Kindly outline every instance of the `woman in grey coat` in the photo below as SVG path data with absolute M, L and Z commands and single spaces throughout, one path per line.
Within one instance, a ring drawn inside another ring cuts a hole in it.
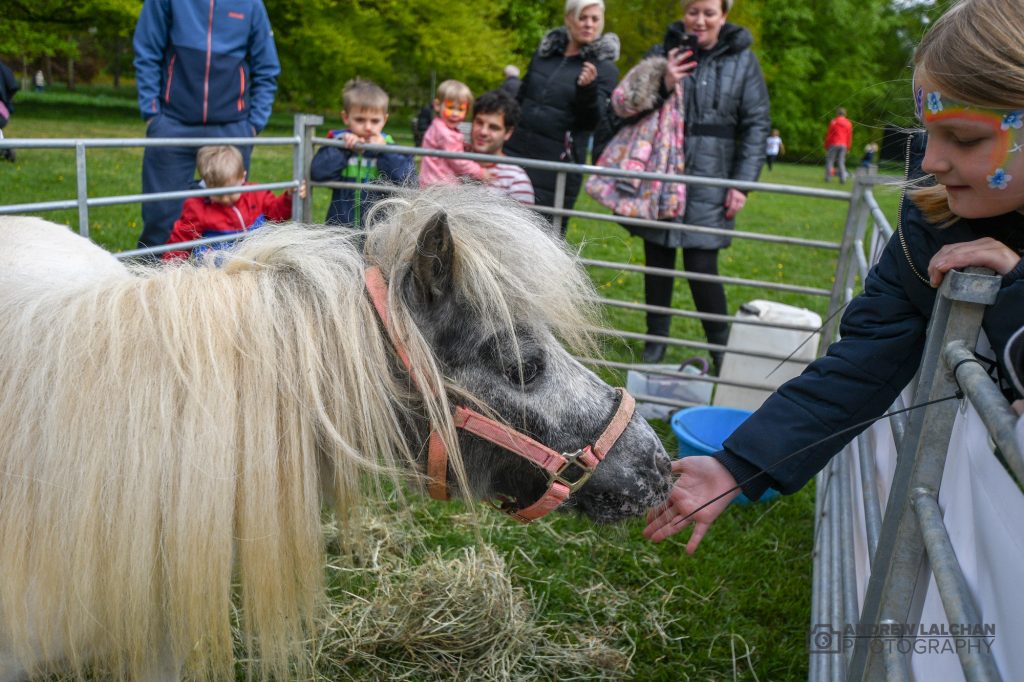
M 682 0 L 683 19 L 669 26 L 664 43 L 653 48 L 651 53 L 668 57 L 660 95 L 666 98 L 680 80 L 683 85 L 685 174 L 756 182 L 764 161 L 764 146 L 770 129 L 769 98 L 761 68 L 750 48 L 754 40 L 746 29 L 725 22 L 734 0 Z M 644 239 L 646 266 L 674 270 L 677 248 L 682 248 L 685 271 L 718 275 L 718 251 L 730 245 L 730 236 L 627 226 L 628 231 Z M 733 229 L 735 216 L 745 205 L 746 195 L 738 189 L 691 185 L 687 187 L 686 210 L 680 222 L 700 226 Z M 727 315 L 725 291 L 721 283 L 688 280 L 698 312 Z M 645 298 L 648 305 L 671 307 L 673 278 L 645 274 Z M 669 337 L 671 316 L 659 313 L 647 313 L 647 334 Z M 709 343 L 726 344 L 729 328 L 725 322 L 701 320 Z M 665 352 L 665 343 L 649 342 L 644 347 L 643 362 L 660 362 Z M 682 36 L 687 33 L 696 36 L 697 51 L 666 46 L 683 44 Z M 716 371 L 722 357 L 721 350 L 712 352 Z

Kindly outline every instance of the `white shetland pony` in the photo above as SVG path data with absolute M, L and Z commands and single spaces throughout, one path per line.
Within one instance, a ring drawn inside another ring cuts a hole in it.
M 69 230 L 32 218 L 0 218 L 0 679 L 9 682 L 56 671 L 103 679 L 176 680 L 182 677 L 233 679 L 232 623 L 238 622 L 258 676 L 290 677 L 322 596 L 321 508 L 326 501 L 341 515 L 384 478 L 426 481 L 428 435 L 446 446 L 449 466 L 430 474 L 458 495 L 500 499 L 517 512 L 549 492 L 555 481 L 534 464 L 481 437 L 457 430 L 456 417 L 468 404 L 563 454 L 594 444 L 609 421 L 621 421 L 621 434 L 603 461 L 567 488 L 565 504 L 602 523 L 638 515 L 665 499 L 669 482 L 668 460 L 651 428 L 636 415 L 619 420 L 625 398 L 574 361 L 560 343 L 586 346 L 593 321 L 589 280 L 557 238 L 549 237 L 530 213 L 479 189 L 439 189 L 381 204 L 365 234 L 342 228 L 285 226 L 262 229 L 210 262 L 129 268 Z M 366 292 L 366 267 L 376 266 L 389 286 L 386 307 L 393 344 Z M 407 356 L 415 379 L 397 358 L 396 346 Z

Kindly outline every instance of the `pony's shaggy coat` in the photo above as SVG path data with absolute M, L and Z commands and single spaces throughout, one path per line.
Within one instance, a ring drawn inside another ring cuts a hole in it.
M 157 648 L 199 677 L 233 677 L 232 622 L 236 618 L 264 673 L 286 676 L 322 593 L 321 502 L 325 494 L 343 518 L 363 484 L 407 470 L 417 454 L 404 437 L 416 416 L 429 415 L 447 442 L 454 468 L 464 477 L 447 399 L 461 388 L 447 384 L 410 308 L 407 284 L 420 233 L 437 213 L 445 213 L 455 247 L 454 284 L 457 294 L 490 329 L 511 335 L 522 322 L 548 327 L 571 345 L 590 341 L 592 285 L 559 240 L 548 236 L 528 212 L 475 190 L 435 189 L 410 200 L 396 199 L 379 205 L 367 235 L 343 228 L 285 226 L 262 229 L 248 238 L 220 264 L 184 263 L 159 269 L 107 267 L 69 287 L 0 260 L 0 479 L 0 647 L 30 668 L 45 660 L 123 679 L 145 676 Z M 378 265 L 390 283 L 390 307 L 396 330 L 404 341 L 424 392 L 413 393 L 403 374 L 390 372 L 394 355 L 363 288 L 365 265 Z M 45 253 L 43 239 L 29 246 Z

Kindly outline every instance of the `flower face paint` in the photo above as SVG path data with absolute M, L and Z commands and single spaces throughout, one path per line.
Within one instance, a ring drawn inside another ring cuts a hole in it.
M 946 186 L 950 207 L 957 215 L 968 218 L 995 216 L 1015 210 L 1024 205 L 1024 156 L 1021 152 L 1024 135 L 1024 110 L 995 110 L 962 103 L 946 95 L 925 75 L 919 74 L 915 77 L 914 98 L 917 114 L 930 135 L 922 169 L 934 175 L 937 181 Z

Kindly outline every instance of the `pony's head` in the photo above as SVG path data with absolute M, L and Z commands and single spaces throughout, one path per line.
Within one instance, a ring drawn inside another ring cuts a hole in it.
M 596 442 L 617 413 L 621 394 L 575 360 L 565 348 L 592 350 L 596 315 L 592 283 L 564 244 L 534 213 L 481 189 L 441 188 L 384 203 L 372 214 L 365 249 L 367 264 L 380 267 L 390 285 L 389 305 L 399 347 L 408 348 L 412 373 L 425 400 L 424 408 L 443 438 L 462 455 L 447 468 L 446 485 L 462 496 L 502 500 L 510 510 L 521 510 L 541 498 L 551 481 L 538 465 L 474 434 L 452 432 L 449 401 L 481 412 L 557 452 L 572 454 Z M 633 415 L 605 459 L 562 506 L 577 508 L 594 521 L 610 522 L 637 515 L 662 501 L 669 490 L 669 461 L 657 436 L 643 418 Z M 417 460 L 426 469 L 428 448 L 420 449 Z M 395 372 L 407 372 L 396 363 Z

